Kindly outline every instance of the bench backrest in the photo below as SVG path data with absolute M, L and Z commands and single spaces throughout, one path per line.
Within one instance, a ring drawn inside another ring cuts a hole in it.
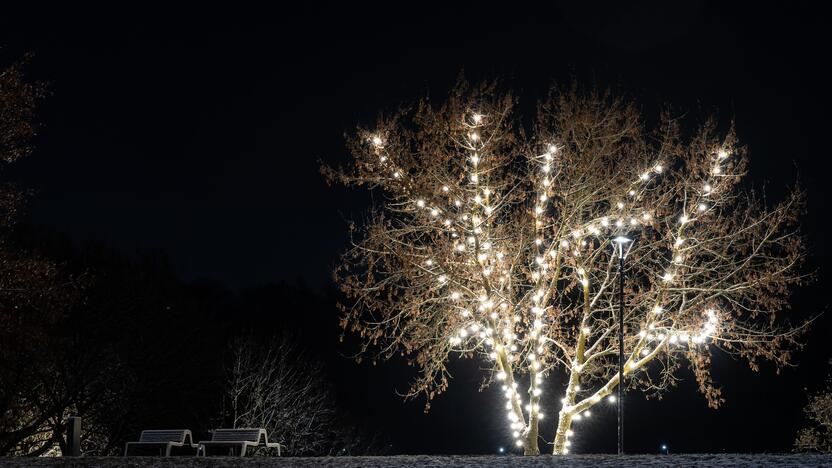
M 161 442 L 190 443 L 191 439 L 191 434 L 190 430 L 145 430 L 141 432 L 140 442 Z
M 241 428 L 239 429 L 217 429 L 213 431 L 212 437 L 212 441 L 237 442 L 241 442 L 245 441 L 259 443 L 261 436 L 264 438 L 264 442 L 266 442 L 266 431 L 261 428 Z

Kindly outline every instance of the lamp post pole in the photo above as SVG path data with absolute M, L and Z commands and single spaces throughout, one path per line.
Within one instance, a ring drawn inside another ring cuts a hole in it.
M 619 279 L 618 343 L 619 345 L 618 354 L 618 399 L 617 403 L 618 429 L 618 454 L 623 456 L 623 409 L 624 375 L 624 267 L 625 259 L 631 248 L 633 240 L 624 236 L 619 236 L 613 239 L 619 259 L 618 273 Z M 625 252 L 625 244 L 627 249 Z
M 619 373 L 617 414 L 618 418 L 618 455 L 623 455 L 623 394 L 624 382 L 623 378 L 624 356 L 624 263 L 623 246 L 619 246 L 623 249 L 619 257 L 619 334 L 618 338 L 619 350 L 618 375 Z

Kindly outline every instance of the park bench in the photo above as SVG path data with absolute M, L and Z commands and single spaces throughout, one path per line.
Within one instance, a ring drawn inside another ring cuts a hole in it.
M 238 449 L 239 457 L 244 457 L 248 448 L 255 448 L 259 447 L 268 448 L 277 448 L 277 455 L 281 456 L 281 444 L 274 442 L 269 442 L 267 436 L 267 431 L 262 428 L 241 428 L 239 429 L 219 429 L 213 430 L 211 441 L 200 441 L 199 444 L 202 448 L 204 456 L 207 455 L 207 449 L 213 447 L 228 448 L 230 457 L 234 455 L 234 449 Z
M 196 449 L 196 454 L 199 455 L 200 446 L 193 443 L 192 435 L 190 430 L 185 429 L 183 430 L 146 430 L 142 431 L 138 442 L 127 442 L 124 456 L 128 456 L 129 449 L 138 447 L 151 448 L 158 448 L 157 454 L 161 456 L 170 456 L 172 448 L 177 447 L 179 448 L 184 447 Z

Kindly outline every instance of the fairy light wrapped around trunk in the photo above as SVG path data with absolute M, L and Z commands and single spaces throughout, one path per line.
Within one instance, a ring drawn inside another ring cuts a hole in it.
M 676 119 L 663 112 L 655 129 L 647 128 L 634 103 L 603 93 L 555 89 L 540 106 L 533 128 L 525 128 L 514 111 L 515 99 L 490 85 L 470 88 L 462 83 L 440 107 L 426 101 L 378 121 L 374 129 L 360 131 L 347 143 L 354 159 L 346 169 L 322 168 L 329 180 L 355 186 L 366 185 L 379 195 L 371 216 L 353 231 L 353 243 L 335 274 L 347 300 L 342 305 L 342 327 L 363 337 L 362 354 L 376 360 L 402 354 L 421 371 L 408 396 L 426 395 L 428 402 L 449 386 L 447 363 L 453 357 L 478 360 L 485 371 L 485 385 L 496 385 L 504 396 L 507 431 L 526 454 L 537 454 L 544 434 L 553 434 L 554 454 L 567 454 L 578 429 L 572 425 L 592 415 L 589 409 L 611 395 L 618 384 L 617 258 L 612 239 L 624 235 L 635 240 L 628 254 L 624 315 L 625 385 L 647 392 L 660 392 L 672 385 L 682 364 L 691 367 L 711 407 L 721 403 L 721 393 L 709 377 L 710 354 L 717 348 L 746 359 L 754 369 L 761 358 L 785 365 L 804 326 L 780 319 L 791 288 L 807 279 L 800 269 L 804 254 L 803 240 L 797 230 L 797 218 L 803 208 L 802 192 L 793 189 L 780 204 L 768 206 L 740 183 L 747 167 L 746 151 L 737 141 L 732 127 L 722 136 L 711 119 L 685 138 Z M 557 408 L 551 419 L 542 408 Z

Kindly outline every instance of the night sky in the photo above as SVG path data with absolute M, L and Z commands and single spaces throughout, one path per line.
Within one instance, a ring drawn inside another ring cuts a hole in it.
M 794 294 L 794 311 L 807 316 L 827 310 L 830 245 L 828 238 L 830 88 L 828 70 L 829 48 L 827 16 L 800 5 L 723 6 L 721 2 L 687 2 L 685 6 L 646 2 L 635 6 L 595 4 L 577 8 L 496 7 L 485 4 L 356 7 L 346 6 L 285 7 L 271 10 L 144 9 L 5 12 L 0 17 L 0 57 L 6 62 L 31 51 L 30 77 L 48 82 L 51 95 L 39 110 L 40 133 L 34 154 L 6 174 L 37 191 L 29 207 L 33 222 L 82 242 L 98 241 L 126 255 L 150 251 L 164 253 L 180 276 L 189 281 L 214 280 L 236 291 L 275 282 L 302 283 L 323 295 L 332 288 L 330 273 L 346 243 L 346 220 L 359 219 L 371 203 L 367 193 L 327 186 L 318 171 L 319 161 L 336 164 L 348 161 L 343 134 L 372 123 L 377 113 L 424 95 L 441 97 L 463 72 L 472 81 L 499 77 L 521 97 L 521 111 L 530 112 L 552 83 L 572 80 L 616 89 L 639 99 L 648 114 L 666 101 L 695 119 L 715 111 L 725 122 L 735 118 L 741 140 L 751 148 L 751 181 L 776 200 L 798 177 L 808 192 L 809 206 L 802 226 L 810 241 L 810 268 L 817 268 L 820 280 Z M 724 356 L 715 358 L 715 373 L 728 401 L 723 409 L 710 410 L 687 373 L 680 387 L 656 402 L 634 394 L 627 398 L 627 451 L 656 453 L 663 442 L 675 452 L 787 451 L 801 423 L 806 390 L 819 390 L 830 370 L 832 319 L 819 318 L 794 370 L 750 372 L 746 365 Z M 406 388 L 409 372 L 397 362 L 373 367 L 337 357 L 347 351 L 334 339 L 316 343 L 338 363 L 333 378 L 340 392 L 378 430 L 385 432 L 394 451 L 414 453 L 492 453 L 511 442 L 497 389 L 477 393 L 479 375 L 472 361 L 453 366 L 455 380 L 426 416 L 421 401 L 404 403 L 392 390 Z M 611 407 L 580 426 L 573 452 L 613 451 L 615 444 L 614 412 Z M 307 310 L 277 310 L 288 328 L 308 321 Z M 331 307 L 313 319 L 334 329 L 338 313 Z

